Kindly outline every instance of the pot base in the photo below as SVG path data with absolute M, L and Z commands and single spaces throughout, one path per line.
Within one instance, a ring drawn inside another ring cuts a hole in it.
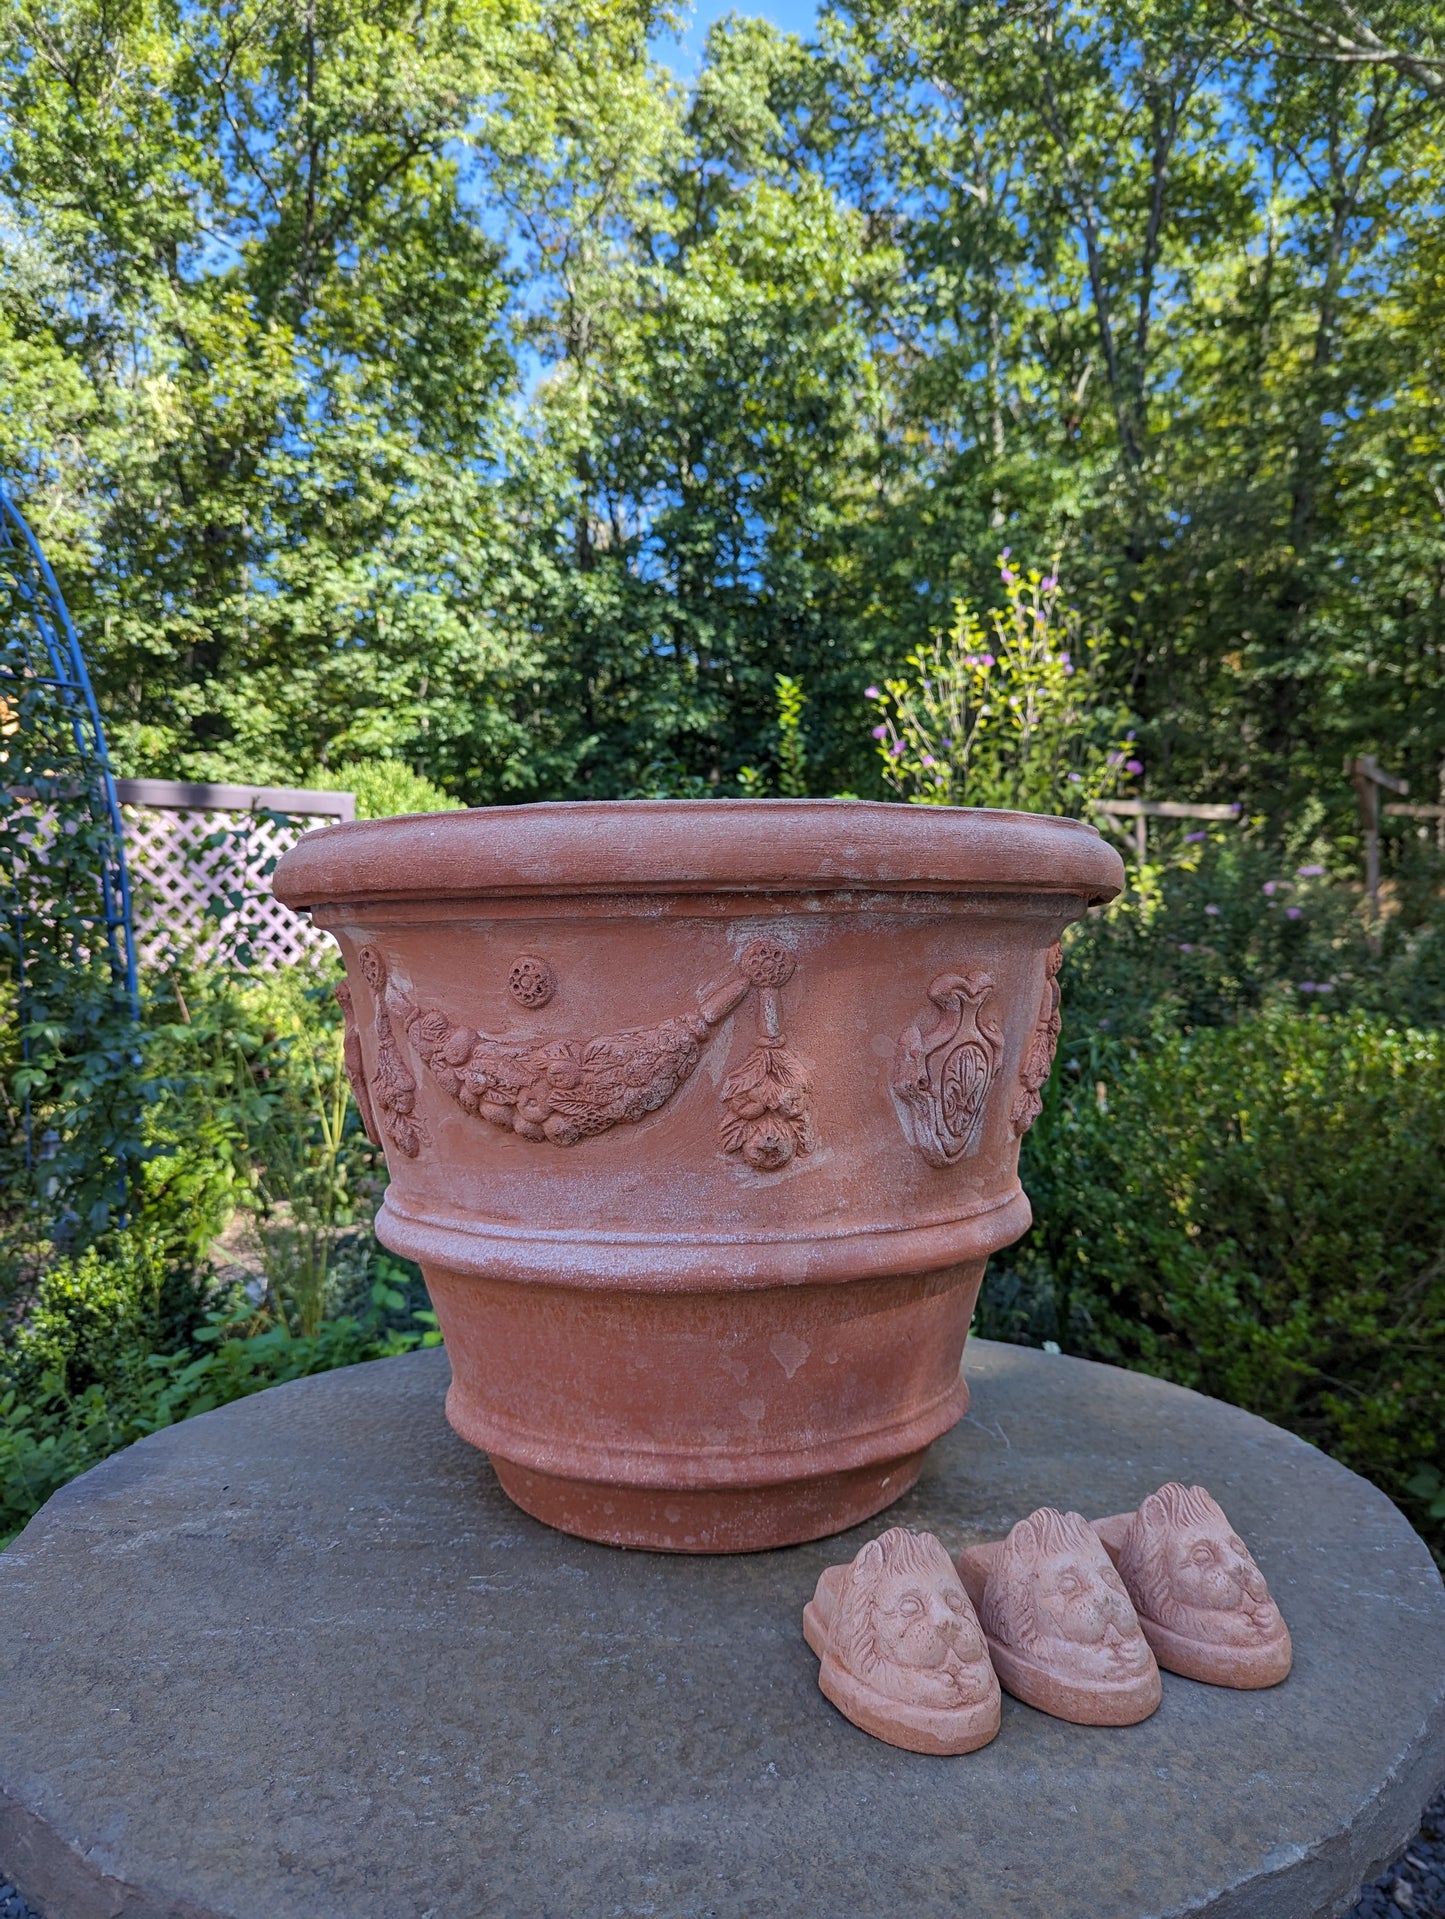
M 423 1268 L 454 1370 L 445 1410 L 455 1432 L 491 1457 L 502 1487 L 518 1506 L 548 1525 L 601 1542 L 659 1551 L 728 1553 L 768 1549 L 826 1536 L 867 1520 L 903 1494 L 916 1478 L 928 1446 L 965 1415 L 969 1397 L 959 1364 L 985 1263 L 981 1260 L 933 1272 L 798 1286 L 662 1293 L 530 1285 L 428 1265 Z
M 927 1451 L 927 1446 L 902 1458 L 781 1485 L 692 1488 L 684 1489 L 587 1482 L 538 1471 L 489 1453 L 501 1488 L 524 1512 L 557 1530 L 609 1545 L 674 1553 L 737 1553 L 778 1548 L 832 1535 L 869 1519 L 901 1497 L 917 1480 Z

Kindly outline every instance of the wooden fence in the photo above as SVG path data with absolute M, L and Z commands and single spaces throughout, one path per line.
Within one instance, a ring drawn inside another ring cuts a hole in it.
M 146 965 L 161 966 L 178 961 L 218 961 L 267 970 L 294 963 L 307 952 L 329 944 L 329 938 L 271 896 L 269 880 L 278 858 L 308 829 L 355 818 L 354 796 L 350 793 L 144 779 L 116 780 L 132 887 L 137 956 Z
M 1130 819 L 1136 821 L 1134 833 L 1129 836 L 1136 856 L 1141 862 L 1148 856 L 1148 818 L 1220 820 L 1237 821 L 1242 813 L 1240 803 L 1208 803 L 1130 800 L 1097 801 L 1096 810 L 1109 823 Z

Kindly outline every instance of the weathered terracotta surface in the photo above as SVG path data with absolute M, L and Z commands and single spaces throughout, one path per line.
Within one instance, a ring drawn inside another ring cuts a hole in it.
M 897 1747 L 932 1755 L 963 1754 L 990 1743 L 1000 1729 L 1001 1695 L 974 1609 L 944 1548 L 934 1535 L 894 1527 L 863 1546 L 850 1564 L 826 1568 L 803 1614 L 803 1634 L 820 1661 L 819 1686 L 825 1696 L 859 1728 Z
M 1292 1662 L 1291 1637 L 1254 1559 L 1212 1496 L 1202 1487 L 1170 1482 L 1148 1497 L 1137 1511 L 1092 1522 L 1130 1595 L 1144 1633 L 1161 1668 L 1207 1683 L 1242 1689 L 1258 1689 L 1276 1685 L 1288 1675 Z
M 391 1168 L 378 1236 L 423 1266 L 452 1359 L 451 1423 L 490 1455 L 506 1490 L 538 1518 L 592 1538 L 677 1551 L 738 1551 L 826 1535 L 878 1512 L 912 1484 L 928 1445 L 966 1409 L 958 1361 L 987 1256 L 1022 1233 L 1031 1217 L 1017 1178 L 1018 1141 L 1054 1040 L 1052 971 L 1061 929 L 1122 884 L 1122 862 L 1089 826 L 1035 817 L 855 802 L 714 801 L 553 804 L 360 823 L 307 834 L 279 865 L 274 889 L 338 937 L 349 979 L 347 1065 Z
M 1005 1540 L 964 1549 L 957 1568 L 984 1628 L 990 1657 L 1005 1691 L 1058 1718 L 1085 1725 L 1121 1726 L 1139 1723 L 1156 1709 L 1163 1693 L 1158 1668 L 1125 1589 L 1098 1536 L 1080 1515 L 1043 1507 L 1015 1525 Z

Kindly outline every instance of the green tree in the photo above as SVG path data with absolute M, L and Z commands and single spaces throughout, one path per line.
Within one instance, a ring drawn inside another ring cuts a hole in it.
M 434 10 L 303 0 L 258 17 L 210 1 L 178 13 L 149 0 L 20 0 L 0 32 L 0 454 L 57 560 L 83 625 L 126 771 L 290 779 L 349 760 L 393 759 L 468 801 L 650 791 L 723 792 L 774 760 L 776 676 L 807 685 L 810 782 L 879 792 L 861 694 L 946 626 L 955 601 L 990 605 L 996 552 L 1061 553 L 1081 610 L 1113 634 L 1112 697 L 1136 714 L 1152 791 L 1237 799 L 1278 826 L 1323 809 L 1350 830 L 1343 756 L 1370 750 L 1432 796 L 1445 750 L 1445 500 L 1440 467 L 1445 104 L 1429 10 L 1290 9 L 1280 0 L 1061 0 L 995 9 L 835 0 L 813 45 L 737 16 L 716 26 L 690 91 L 650 61 L 647 41 L 672 15 L 653 0 L 449 0 Z
M 496 324 L 508 291 L 499 248 L 467 208 L 452 142 L 493 84 L 512 10 L 489 0 L 458 0 L 420 16 L 411 8 L 305 4 L 256 19 L 216 5 L 176 14 L 147 0 L 121 10 L 70 1 L 14 9 L 3 36 L 1 188 L 16 242 L 5 262 L 9 360 L 49 374 L 60 399 L 8 423 L 9 457 L 32 473 L 29 501 L 86 632 L 118 756 L 129 771 L 200 777 L 288 778 L 300 764 L 441 734 L 442 748 L 506 731 L 478 682 L 504 672 L 494 626 L 504 503 L 479 467 L 512 367 Z M 55 435 L 61 409 L 80 433 Z

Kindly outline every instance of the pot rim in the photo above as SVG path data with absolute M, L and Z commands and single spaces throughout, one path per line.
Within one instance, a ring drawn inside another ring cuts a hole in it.
M 922 890 L 1060 894 L 1090 905 L 1106 903 L 1121 891 L 1125 872 L 1120 854 L 1087 822 L 1046 815 L 862 800 L 706 799 L 545 802 L 354 822 L 306 832 L 283 857 L 272 880 L 275 897 L 296 910 L 329 904 L 555 894 L 592 895 Z

